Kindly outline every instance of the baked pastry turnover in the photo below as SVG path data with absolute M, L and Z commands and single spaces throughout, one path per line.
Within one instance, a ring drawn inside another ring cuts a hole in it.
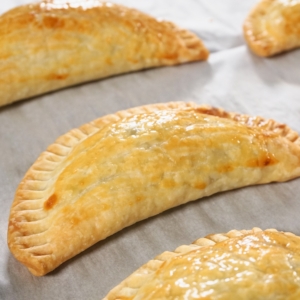
M 9 218 L 8 243 L 11 250 L 17 259 L 26 265 L 34 275 L 43 275 L 90 246 L 127 226 L 181 204 L 222 191 L 249 185 L 288 180 L 300 176 L 300 139 L 297 133 L 287 127 L 274 121 L 232 113 L 228 113 L 220 109 L 188 103 L 175 102 L 134 108 L 103 117 L 72 131 L 62 136 L 41 155 L 29 170 L 17 189 Z
M 0 106 L 11 102 L 68 86 L 117 74 L 153 67 L 178 64 L 187 62 L 207 59 L 209 53 L 202 42 L 196 35 L 169 22 L 157 20 L 139 11 L 115 4 L 103 2 L 96 0 L 48 0 L 37 3 L 18 7 L 9 11 L 0 17 Z
M 244 23 L 244 34 L 250 48 L 257 55 L 265 57 L 270 56 L 299 47 L 300 47 L 300 0 L 262 0 L 252 11 Z
M 210 235 L 205 238 L 201 238 L 188 246 L 181 246 L 173 252 L 165 252 L 149 262 L 140 268 L 109 293 L 104 300 L 128 299 L 159 299 L 163 300 L 172 299 L 216 299 L 229 300 L 233 299 L 256 300 L 260 299 L 285 300 L 300 299 L 300 238 L 291 233 L 279 232 L 273 229 L 263 231 L 257 227 L 252 230 L 231 231 L 226 234 L 220 234 Z

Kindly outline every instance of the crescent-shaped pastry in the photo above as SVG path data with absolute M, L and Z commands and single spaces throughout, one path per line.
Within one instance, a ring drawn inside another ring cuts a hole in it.
M 226 234 L 216 234 L 201 238 L 188 246 L 184 245 L 178 248 L 173 252 L 165 252 L 144 265 L 112 290 L 103 300 L 111 300 L 122 299 L 126 300 L 153 299 L 167 300 L 172 299 L 200 299 L 204 300 L 215 299 L 230 300 L 234 299 L 253 300 L 265 299 L 280 300 L 289 300 L 300 299 L 300 238 L 292 233 L 282 232 L 272 229 L 263 231 L 257 227 L 252 230 L 231 231 Z
M 8 245 L 15 257 L 27 266 L 34 275 L 43 275 L 90 246 L 127 226 L 181 204 L 222 191 L 249 185 L 288 180 L 300 176 L 300 140 L 299 135 L 284 125 L 257 117 L 250 117 L 190 103 L 176 103 L 158 104 L 134 108 L 103 117 L 72 131 L 62 136 L 41 155 L 29 170 L 17 189 L 9 218 L 8 237 Z
M 172 65 L 188 62 L 207 59 L 209 53 L 202 42 L 196 35 L 169 22 L 160 21 L 134 9 L 130 9 L 120 5 L 93 0 L 47 0 L 37 3 L 18 7 L 9 11 L 0 17 L 0 106 L 22 99 L 72 85 L 113 75 L 157 66 Z
M 244 23 L 244 35 L 247 42 L 252 51 L 257 55 L 265 57 L 274 55 L 286 51 L 299 47 L 300 47 L 300 0 L 262 0 L 252 11 Z

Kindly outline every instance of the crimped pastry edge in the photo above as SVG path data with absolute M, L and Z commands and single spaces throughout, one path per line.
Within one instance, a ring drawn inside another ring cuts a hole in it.
M 159 269 L 163 262 L 174 257 L 182 255 L 192 251 L 196 250 L 222 242 L 229 239 L 257 233 L 262 231 L 267 232 L 278 232 L 278 230 L 272 228 L 270 229 L 263 230 L 255 226 L 252 230 L 232 230 L 226 233 L 212 234 L 206 236 L 206 237 L 198 239 L 189 245 L 182 245 L 178 247 L 173 251 L 166 251 L 156 257 L 140 267 L 119 284 L 112 289 L 108 293 L 103 300 L 114 300 L 119 299 L 118 297 L 122 292 L 122 296 L 134 297 L 139 288 L 146 282 L 151 275 Z M 289 236 L 297 236 L 290 232 L 279 232 Z
M 41 255 L 34 255 L 34 247 L 25 248 L 19 245 L 15 242 L 15 238 L 28 235 L 26 231 L 22 232 L 22 222 L 27 219 L 21 214 L 30 209 L 30 205 L 38 205 L 32 204 L 31 200 L 36 200 L 41 208 L 44 202 L 50 195 L 49 188 L 59 175 L 56 171 L 58 166 L 63 162 L 77 145 L 106 126 L 127 117 L 138 114 L 155 112 L 154 111 L 175 109 L 194 110 L 201 113 L 234 120 L 239 123 L 244 124 L 250 127 L 262 127 L 266 130 L 274 131 L 287 139 L 287 141 L 294 143 L 298 149 L 300 145 L 300 138 L 298 134 L 287 126 L 276 122 L 272 120 L 266 120 L 260 117 L 252 117 L 236 113 L 229 113 L 220 108 L 216 108 L 206 105 L 200 105 L 190 102 L 170 102 L 142 106 L 120 111 L 114 114 L 104 116 L 70 131 L 60 137 L 42 153 L 29 169 L 22 180 L 17 189 L 10 213 L 7 239 L 9 248 L 16 258 L 29 268 L 31 273 L 37 276 L 41 276 L 51 271 L 56 267 L 51 260 L 52 253 Z M 23 206 L 25 201 L 28 206 L 26 210 L 18 209 L 18 206 Z M 47 244 L 43 247 L 47 250 Z
M 263 0 L 256 4 L 252 9 L 244 22 L 243 27 L 244 37 L 250 49 L 257 55 L 263 57 L 268 57 L 274 54 L 268 50 L 274 47 L 274 42 L 270 36 L 263 34 L 258 38 L 255 33 L 257 25 L 256 23 L 259 22 L 259 16 L 265 12 L 270 4 L 271 4 L 272 0 Z
M 295 49 L 298 46 L 292 45 L 286 46 L 276 40 L 273 36 L 269 35 L 264 32 L 257 32 L 257 28 L 259 23 L 264 15 L 270 14 L 269 9 L 276 1 L 279 5 L 278 0 L 260 0 L 260 2 L 255 5 L 248 15 L 244 22 L 243 27 L 244 37 L 248 45 L 252 52 L 261 57 L 269 57 L 288 51 Z

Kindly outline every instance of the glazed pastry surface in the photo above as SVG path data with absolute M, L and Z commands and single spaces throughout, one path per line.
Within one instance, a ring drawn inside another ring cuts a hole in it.
M 253 52 L 260 56 L 264 57 L 273 55 L 296 48 L 300 47 L 300 0 L 262 0 L 253 10 L 247 18 L 244 24 L 244 34 L 249 46 Z
M 109 293 L 104 300 L 123 299 L 133 299 L 137 300 L 144 299 L 208 299 L 213 300 L 220 299 L 225 300 L 236 299 L 255 300 L 260 299 L 287 300 L 298 299 L 300 295 L 300 238 L 290 233 L 277 232 L 275 229 L 263 231 L 257 228 L 247 231 L 238 231 L 234 230 L 226 234 L 211 235 L 198 240 L 193 245 L 180 247 L 173 252 L 166 252 L 144 265 Z
M 25 264 L 34 275 L 42 275 L 52 270 L 60 264 L 88 247 L 125 227 L 173 207 L 222 191 L 249 185 L 288 180 L 300 176 L 300 140 L 298 134 L 287 127 L 274 121 L 226 112 L 222 110 L 190 103 L 176 103 L 158 104 L 135 108 L 103 117 L 72 131 L 61 137 L 43 153 L 28 171 L 18 188 L 11 210 L 8 234 L 8 244 L 15 257 Z
M 178 64 L 193 61 L 202 60 L 208 58 L 208 52 L 202 42 L 196 35 L 169 22 L 158 20 L 136 10 L 119 5 L 97 0 L 51 0 L 18 7 L 9 11 L 0 17 L 0 105 L 5 105 L 14 101 L 30 97 L 68 86 L 117 74 L 153 67 Z

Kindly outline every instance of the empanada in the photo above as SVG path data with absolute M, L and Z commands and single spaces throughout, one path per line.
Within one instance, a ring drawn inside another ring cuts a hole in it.
M 220 234 L 210 235 L 205 238 L 201 238 L 188 246 L 181 246 L 173 252 L 165 252 L 141 267 L 108 294 L 103 300 L 130 299 L 158 299 L 162 300 L 173 299 L 212 299 L 230 300 L 234 299 L 253 300 L 265 299 L 280 300 L 293 300 L 300 299 L 300 237 L 291 233 L 279 232 L 273 229 L 263 231 L 257 227 L 252 230 L 231 231 L 226 234 Z
M 255 54 L 265 57 L 270 56 L 299 47 L 300 47 L 300 0 L 262 0 L 253 10 L 247 18 L 244 24 L 244 35 L 249 46 Z
M 9 11 L 0 17 L 0 106 L 22 99 L 72 85 L 113 75 L 147 68 L 207 59 L 208 51 L 196 35 L 169 22 L 157 20 L 139 11 L 115 4 L 92 0 L 48 0 L 38 3 L 18 7 Z
M 72 131 L 62 136 L 41 155 L 29 170 L 17 189 L 9 218 L 8 243 L 11 250 L 17 259 L 26 265 L 34 275 L 43 275 L 83 250 L 127 226 L 181 204 L 222 191 L 249 185 L 288 180 L 300 176 L 300 139 L 297 133 L 287 127 L 274 121 L 232 113 L 228 113 L 223 110 L 189 103 L 175 102 L 176 103 L 158 104 L 134 108 L 103 117 Z

